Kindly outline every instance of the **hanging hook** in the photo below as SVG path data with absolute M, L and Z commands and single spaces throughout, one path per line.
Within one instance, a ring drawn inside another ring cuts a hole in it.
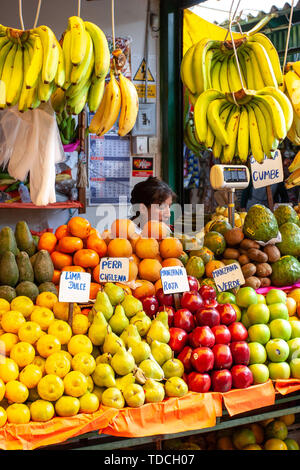
M 41 1 L 43 0 L 38 0 L 38 5 L 35 19 L 34 23 L 33 28 L 36 28 L 38 22 L 40 11 L 41 5 Z
M 25 28 L 24 27 L 23 15 L 22 10 L 22 0 L 19 0 L 19 15 L 21 27 L 22 30 L 24 31 Z
M 289 40 L 290 36 L 290 32 L 292 23 L 293 12 L 294 4 L 294 0 L 292 0 L 291 3 L 290 15 L 288 28 L 286 44 L 285 51 L 284 59 L 283 63 L 282 72 L 284 75 L 284 72 L 286 64 L 288 49 Z
M 78 1 L 77 16 L 80 17 L 81 15 L 81 0 L 78 0 Z

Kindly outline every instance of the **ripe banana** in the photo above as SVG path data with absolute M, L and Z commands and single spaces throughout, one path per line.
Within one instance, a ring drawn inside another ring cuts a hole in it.
M 215 136 L 209 124 L 207 127 L 207 134 L 206 139 L 204 143 L 206 149 L 212 149 L 214 143 L 215 137 Z
M 100 104 L 103 97 L 105 84 L 105 79 L 101 78 L 97 78 L 95 74 L 93 74 L 90 88 L 89 90 L 88 99 L 87 101 L 90 112 L 96 112 Z
M 283 84 L 283 76 L 280 63 L 279 57 L 276 49 L 273 44 L 267 36 L 261 33 L 257 33 L 252 36 L 249 37 L 249 41 L 254 41 L 261 44 L 265 49 L 272 65 L 277 84 L 280 88 Z
M 293 106 L 293 108 L 296 114 L 300 117 L 300 78 L 292 69 L 285 74 L 284 79 L 285 84 L 288 95 Z
M 25 105 L 27 109 L 34 109 L 39 106 L 40 102 L 39 98 L 38 97 L 38 87 L 39 81 L 38 79 L 36 86 L 29 89 L 27 89 L 26 100 L 26 101 Z M 32 41 L 28 40 L 24 45 L 27 50 L 29 58 L 29 63 L 31 62 L 33 55 L 33 48 Z M 41 76 L 41 71 L 40 74 Z
M 90 85 L 91 81 L 91 79 L 89 79 L 82 88 L 81 87 L 80 93 L 76 94 L 73 98 L 67 101 L 66 109 L 72 114 L 79 114 L 83 109 L 86 103 Z
M 300 185 L 300 169 L 296 169 L 291 175 L 289 175 L 285 182 L 285 185 L 287 189 L 289 189 L 295 186 L 296 186 Z
M 195 45 L 194 43 L 186 52 L 183 57 L 181 64 L 180 71 L 182 81 L 190 93 L 195 94 L 196 94 L 196 87 L 193 72 L 194 74 L 192 64 Z
M 205 74 L 207 82 L 207 86 L 208 88 L 212 88 L 211 77 L 211 72 L 212 62 L 214 57 L 215 51 L 215 49 L 209 49 L 206 54 L 205 57 L 205 66 L 204 64 L 205 70 Z
M 264 159 L 264 152 L 262 147 L 260 135 L 257 122 L 254 111 L 253 111 L 252 107 L 248 104 L 249 105 L 246 105 L 248 111 L 249 119 L 249 130 L 250 142 L 251 152 L 254 158 L 257 162 L 262 163 Z
M 4 82 L 1 86 L 0 105 L 0 109 L 4 109 L 6 106 L 6 101 L 8 88 L 11 78 L 13 67 L 15 57 L 18 47 L 17 43 L 16 45 L 15 43 L 8 53 L 5 60 L 1 77 L 1 82 Z
M 64 109 L 66 104 L 66 100 L 65 93 L 61 88 L 58 88 L 52 93 L 51 98 L 51 103 L 52 107 L 56 113 L 62 113 L 62 112 Z
M 245 83 L 242 83 L 239 75 L 234 54 L 233 53 L 228 62 L 228 80 L 230 91 L 233 93 L 243 88 L 243 84 L 245 87 Z
M 220 78 L 220 88 L 222 92 L 227 93 L 225 92 L 230 92 L 230 88 L 228 78 L 228 67 L 229 55 L 228 55 L 226 56 L 225 56 L 222 62 L 220 69 L 219 80 Z
M 8 54 L 8 53 L 13 46 L 13 43 L 14 42 L 10 41 L 4 45 L 0 50 L 0 77 L 1 77 L 5 61 Z
M 65 72 L 65 80 L 64 85 L 61 87 L 66 91 L 71 84 L 71 75 L 72 65 L 70 52 L 71 50 L 71 32 L 67 30 L 64 35 L 63 38 L 63 42 L 62 47 L 64 56 Z
M 254 77 L 254 71 L 252 67 L 252 63 L 248 53 L 244 47 L 240 52 L 239 56 L 243 61 L 245 69 L 245 75 L 246 87 L 251 90 L 255 90 L 256 87 Z
M 272 64 L 267 53 L 265 49 L 261 44 L 257 42 L 253 42 L 249 41 L 246 47 L 251 50 L 255 55 L 260 68 L 262 77 L 264 82 L 266 86 L 272 86 L 276 87 L 278 86 L 276 78 L 274 73 Z
M 265 83 L 262 77 L 259 64 L 253 50 L 245 45 L 245 49 L 248 53 L 249 58 L 252 70 L 253 70 L 254 87 L 253 89 L 257 90 L 262 89 L 265 85 Z M 249 85 L 248 88 L 250 88 Z
M 54 90 L 55 84 L 54 86 L 54 82 L 48 83 L 44 83 L 42 76 L 42 72 L 39 76 L 37 87 L 38 94 L 38 98 L 40 101 L 41 102 L 48 102 Z
M 9 106 L 14 105 L 17 103 L 21 90 L 23 82 L 23 51 L 22 46 L 18 45 L 17 50 L 15 54 L 10 79 L 7 85 L 6 104 Z
M 256 95 L 254 98 L 255 101 L 265 103 L 267 107 L 272 118 L 273 126 L 275 137 L 279 140 L 283 140 L 286 136 L 287 131 L 286 126 L 284 114 L 280 105 L 276 99 L 272 96 L 268 95 Z
M 121 95 L 121 108 L 119 120 L 119 125 L 118 134 L 121 136 L 128 134 L 134 126 L 137 116 L 139 107 L 139 103 L 138 96 L 136 88 L 132 82 L 128 79 L 121 73 L 119 75 L 119 84 Z
M 253 110 L 255 115 L 256 121 L 258 126 L 261 143 L 262 148 L 264 153 L 267 157 L 271 158 L 271 147 L 269 146 L 268 131 L 265 119 L 263 114 L 259 106 L 252 99 L 252 101 L 249 105 Z
M 27 110 L 27 99 L 29 91 L 26 87 L 26 82 L 24 78 L 23 82 L 20 96 L 18 106 L 18 111 L 23 112 Z M 23 56 L 23 62 L 24 77 L 25 79 L 26 75 L 28 69 L 30 65 L 30 59 L 28 50 L 26 46 L 24 47 Z
M 249 118 L 247 108 L 243 105 L 240 112 L 239 129 L 238 127 L 237 145 L 238 155 L 240 159 L 242 162 L 246 162 L 249 154 Z
M 272 119 L 269 110 L 265 104 L 266 103 L 260 102 L 259 107 L 264 116 L 267 128 L 268 140 L 268 145 L 271 150 L 272 151 L 277 149 L 279 143 L 275 136 Z
M 77 67 L 83 60 L 86 53 L 87 40 L 84 21 L 78 16 L 73 16 L 68 18 L 68 27 L 70 31 L 71 35 L 71 42 L 70 46 L 71 48 L 70 53 L 71 63 Z
M 30 36 L 33 40 L 33 53 L 30 64 L 25 77 L 26 88 L 30 88 L 34 87 L 37 83 L 39 74 L 42 69 L 43 63 L 43 48 L 40 36 L 38 34 L 34 34 Z
M 45 26 L 39 26 L 32 31 L 40 36 L 43 48 L 43 55 L 42 78 L 44 84 L 50 84 L 54 79 L 57 72 L 58 65 L 59 59 L 59 52 L 56 38 L 53 32 L 49 27 Z
M 229 145 L 229 137 L 225 127 L 223 123 L 220 118 L 220 112 L 223 105 L 228 102 L 223 98 L 219 99 L 216 99 L 210 102 L 207 111 L 207 119 L 210 126 L 216 137 L 221 143 L 223 145 Z M 197 131 L 198 133 L 198 128 Z
M 240 112 L 239 107 L 235 106 L 232 113 L 231 113 L 227 123 L 226 124 L 226 130 L 228 137 L 228 144 L 223 147 L 222 163 L 225 164 L 231 163 L 235 153 L 236 144 L 239 126 Z
M 288 168 L 289 172 L 291 173 L 299 169 L 300 169 L 300 151 L 298 151 L 289 167 Z
M 71 72 L 71 76 L 70 76 L 72 85 L 73 84 L 77 84 L 86 73 L 92 61 L 92 65 L 94 66 L 94 61 L 93 44 L 90 35 L 85 31 L 84 30 L 84 34 L 86 37 L 86 44 L 87 44 L 85 56 L 80 64 L 76 66 L 73 65 Z
M 279 103 L 283 111 L 283 112 L 285 119 L 286 125 L 286 129 L 289 130 L 292 124 L 293 118 L 293 108 L 291 102 L 283 92 L 277 88 L 275 88 L 270 86 L 262 89 L 257 92 L 258 95 L 270 95 L 274 97 Z
M 291 65 L 292 70 L 300 77 L 300 61 L 295 61 L 297 62 L 293 62 Z M 287 63 L 286 70 L 288 65 Z
M 220 72 L 221 64 L 222 64 L 221 60 L 217 60 L 211 70 L 211 80 L 212 88 L 216 90 L 221 90 L 220 79 Z
M 206 73 L 205 59 L 208 51 L 212 48 L 220 46 L 220 42 L 212 40 L 208 38 L 204 38 L 198 42 L 195 46 L 194 51 L 192 62 L 194 79 L 195 80 L 196 92 L 197 95 L 201 94 L 204 90 L 208 89 L 208 77 Z
M 59 58 L 58 62 L 57 71 L 54 79 L 55 83 L 58 87 L 62 88 L 65 82 L 65 63 L 64 54 L 61 46 L 59 42 L 57 41 L 56 41 L 58 49 L 59 54 Z
M 194 118 L 196 131 L 200 142 L 203 143 L 205 142 L 207 134 L 207 113 L 209 104 L 215 100 L 222 98 L 224 98 L 224 94 L 220 91 L 211 89 L 204 92 L 198 97 L 194 107 Z
M 99 27 L 93 23 L 86 21 L 84 21 L 85 27 L 89 34 L 93 42 L 95 58 L 95 74 L 98 79 L 105 78 L 109 71 L 110 63 L 110 53 L 107 40 L 105 35 Z
M 93 49 L 92 51 L 92 57 L 90 61 L 88 62 L 88 66 L 85 72 L 85 74 L 80 77 L 80 81 L 76 84 L 72 84 L 66 91 L 66 97 L 67 99 L 72 98 L 81 91 L 82 88 L 90 78 L 91 78 L 94 66 L 94 59 L 93 61 L 94 56 Z

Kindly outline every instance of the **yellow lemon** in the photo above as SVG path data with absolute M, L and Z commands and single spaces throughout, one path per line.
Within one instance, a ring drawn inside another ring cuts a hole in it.
M 52 322 L 55 320 L 54 315 L 52 311 L 48 308 L 47 307 L 43 307 L 35 306 L 32 312 L 30 317 L 31 321 L 33 321 L 39 324 L 42 330 L 47 330 Z
M 2 427 L 6 424 L 7 418 L 7 414 L 5 409 L 1 406 L 0 407 L 0 427 Z
M 93 393 L 87 392 L 86 393 L 82 395 L 79 399 L 80 405 L 80 409 L 78 410 L 82 413 L 92 413 L 98 410 L 99 406 L 99 400 L 97 395 Z
M 4 355 L 9 356 L 10 353 L 13 346 L 18 343 L 19 339 L 17 334 L 12 333 L 3 333 L 0 337 L 0 354 Z
M 40 368 L 40 369 L 43 375 L 45 372 L 45 363 L 46 359 L 38 355 L 36 355 L 32 363 L 33 364 Z
M 287 446 L 283 440 L 276 438 L 271 438 L 266 441 L 264 445 L 264 450 L 288 450 Z
M 69 341 L 72 335 L 72 330 L 70 326 L 66 321 L 62 320 L 57 320 L 56 318 L 50 325 L 48 329 L 48 334 L 51 334 L 58 338 L 61 344 L 67 344 Z
M 55 316 L 55 318 L 67 321 L 69 317 L 69 303 L 65 302 L 58 302 L 54 304 L 53 308 L 53 312 Z M 79 313 L 81 313 L 81 309 L 75 302 L 73 310 L 73 314 L 74 316 Z
M 5 398 L 10 401 L 16 403 L 23 403 L 27 400 L 29 393 L 28 388 L 24 384 L 17 380 L 14 380 L 7 382 L 5 388 Z
M 256 444 L 251 444 L 246 446 L 241 450 L 262 450 L 262 447 L 260 445 Z
M 4 397 L 5 393 L 5 384 L 3 380 L 1 378 L 0 381 L 0 403 Z
M 292 297 L 287 297 L 286 302 L 286 306 L 288 310 L 289 316 L 292 316 L 296 314 L 297 307 L 297 303 L 295 299 Z
M 68 349 L 69 353 L 73 356 L 80 352 L 86 352 L 90 355 L 93 349 L 93 345 L 91 341 L 87 336 L 80 334 L 79 335 L 75 335 L 71 337 L 70 341 L 68 343 Z
M 19 368 L 15 361 L 13 359 L 0 357 L 0 378 L 6 383 L 12 380 L 16 380 L 18 378 L 19 374 Z
M 5 332 L 9 332 L 12 333 L 17 334 L 19 329 L 22 324 L 26 322 L 24 315 L 20 312 L 18 311 L 12 310 L 7 312 L 6 312 L 2 315 L 1 322 L 1 326 Z
M 278 419 L 275 419 L 275 420 L 271 422 L 266 426 L 265 433 L 266 439 L 272 438 L 276 438 L 282 440 L 286 439 L 288 434 L 288 430 L 286 425 L 285 422 Z
M 52 310 L 54 306 L 54 304 L 58 302 L 58 298 L 54 293 L 50 292 L 41 292 L 37 297 L 35 303 L 37 306 L 44 307 L 48 308 Z
M 80 406 L 80 402 L 79 402 L 78 398 L 71 396 L 66 396 L 64 395 L 57 400 L 55 404 L 55 411 L 58 416 L 64 417 L 73 416 L 77 414 L 79 410 Z
M 258 444 L 262 444 L 264 440 L 264 430 L 262 426 L 260 424 L 256 423 L 253 423 L 249 425 L 250 428 L 254 434 L 256 439 L 256 443 Z
M 25 318 L 29 316 L 30 316 L 31 313 L 34 307 L 34 304 L 31 299 L 25 296 L 16 296 L 12 301 L 10 306 L 11 310 L 15 310 L 21 312 Z
M 43 374 L 41 369 L 36 365 L 31 363 L 31 364 L 26 365 L 21 371 L 19 375 L 19 379 L 28 389 L 35 388 L 42 377 Z
M 45 364 L 45 370 L 47 374 L 54 374 L 62 378 L 69 372 L 71 368 L 71 364 L 70 361 L 64 353 L 63 355 L 63 351 L 59 351 L 54 353 L 47 357 Z
M 6 299 L 0 298 L 0 311 L 9 311 L 11 309 L 10 306 L 9 302 Z
M 72 358 L 73 357 L 67 350 L 63 349 L 67 346 L 65 345 L 63 345 L 61 350 L 60 352 L 64 354 L 70 362 L 71 364 Z
M 14 360 L 19 367 L 24 367 L 32 362 L 35 356 L 35 350 L 33 346 L 29 343 L 25 342 L 20 342 L 18 343 L 12 347 L 10 354 L 10 358 Z
M 39 355 L 45 358 L 46 358 L 55 352 L 57 352 L 61 349 L 61 345 L 57 337 L 54 336 L 49 334 L 45 334 L 40 337 L 36 344 L 37 352 L 38 350 Z
M 42 334 L 42 330 L 40 325 L 37 323 L 33 321 L 27 321 L 19 328 L 18 332 L 18 336 L 20 340 L 20 341 L 24 341 L 33 344 L 39 339 Z
M 87 376 L 87 390 L 88 392 L 92 392 L 94 388 L 94 384 L 93 380 L 91 376 Z
M 81 352 L 76 354 L 75 355 L 72 359 L 72 369 L 75 370 L 82 372 L 83 374 L 87 376 L 91 375 L 94 371 L 96 366 L 96 362 L 93 356 L 92 355 L 85 352 Z
M 287 414 L 289 415 L 284 415 L 279 417 L 278 419 L 283 422 L 284 422 L 286 426 L 288 426 L 294 423 L 295 421 L 295 414 Z
M 65 376 L 63 380 L 64 388 L 66 394 L 74 397 L 78 397 L 84 394 L 87 390 L 87 379 L 85 375 L 81 372 L 79 371 L 71 371 Z
M 43 377 L 42 377 L 37 386 L 38 393 L 41 398 L 47 401 L 55 401 L 59 399 L 63 395 L 64 391 L 64 386 L 63 382 L 61 378 L 53 374 L 47 374 Z
M 300 302 L 300 288 L 296 288 L 294 289 L 288 293 L 288 297 L 292 297 L 297 303 Z
M 81 313 L 73 316 L 72 327 L 73 334 L 86 334 L 87 330 L 88 332 L 89 325 L 89 321 L 87 315 L 81 314 Z
M 31 420 L 37 422 L 46 422 L 50 420 L 54 416 L 55 412 L 55 410 L 53 404 L 49 401 L 39 399 L 33 402 L 32 402 L 30 406 Z
M 28 406 L 22 403 L 15 403 L 13 404 L 8 406 L 6 410 L 7 417 L 7 421 L 10 423 L 19 424 L 25 424 L 29 423 L 30 419 L 30 410 Z

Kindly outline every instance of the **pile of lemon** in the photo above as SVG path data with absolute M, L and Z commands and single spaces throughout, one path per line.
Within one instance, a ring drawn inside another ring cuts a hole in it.
M 6 423 L 25 424 L 31 421 L 40 422 L 46 422 L 54 416 L 68 417 L 81 413 L 92 413 L 98 410 L 101 401 L 102 389 L 94 384 L 91 376 L 96 366 L 97 353 L 93 344 L 86 334 L 90 324 L 88 317 L 82 313 L 80 307 L 74 303 L 73 319 L 72 324 L 68 323 L 69 304 L 59 302 L 55 294 L 48 292 L 42 292 L 37 298 L 35 304 L 28 297 L 18 296 L 10 302 L 0 298 L 0 427 Z

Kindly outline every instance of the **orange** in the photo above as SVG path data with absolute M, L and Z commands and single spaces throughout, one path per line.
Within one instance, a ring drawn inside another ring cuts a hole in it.
M 155 288 L 153 283 L 149 281 L 145 280 L 142 280 L 138 279 L 136 283 L 139 285 L 132 291 L 134 296 L 135 297 L 139 299 L 140 299 L 147 296 L 151 296 L 155 294 Z
M 55 285 L 59 284 L 61 272 L 61 270 L 54 269 L 53 278 L 52 276 L 52 281 Z
M 0 381 L 0 400 L 1 402 L 4 397 L 5 393 L 5 384 L 3 380 L 1 378 Z
M 135 251 L 135 248 L 138 241 L 141 237 L 142 236 L 136 233 L 134 234 L 133 234 L 129 241 L 130 241 L 133 251 Z
M 138 268 L 139 276 L 142 279 L 147 280 L 151 282 L 155 282 L 160 279 L 160 270 L 162 269 L 162 265 L 161 264 L 158 260 L 154 259 L 143 259 L 139 264 Z
M 287 297 L 286 301 L 286 305 L 288 310 L 289 316 L 293 316 L 296 313 L 297 309 L 297 304 L 296 300 L 292 297 Z
M 58 227 L 55 232 L 55 237 L 56 235 L 57 240 L 59 240 L 64 237 L 66 236 L 70 236 L 70 231 L 69 233 L 67 225 L 62 225 Z
M 122 238 L 117 238 L 113 239 L 109 242 L 108 247 L 107 253 L 108 257 L 125 257 L 129 258 L 132 254 L 133 250 L 132 249 L 131 243 L 126 239 Z
M 87 239 L 86 247 L 95 251 L 99 256 L 99 258 L 106 256 L 107 250 L 107 245 L 105 241 L 96 234 L 91 234 Z
M 134 261 L 137 266 L 138 266 L 139 262 L 140 262 L 140 258 L 134 253 L 133 253 L 130 258 L 130 260 Z
M 110 230 L 107 229 L 102 232 L 101 237 L 105 242 L 108 245 L 112 238 L 112 236 Z
M 58 270 L 62 270 L 63 267 L 68 266 L 73 264 L 73 259 L 71 255 L 70 254 L 62 253 L 58 251 L 53 251 L 50 255 L 55 269 Z
M 10 353 L 13 346 L 18 343 L 19 339 L 17 334 L 12 333 L 3 333 L 0 337 L 0 354 L 4 355 L 9 356 Z M 26 324 L 27 323 L 23 324 L 26 325 Z
M 98 410 L 99 406 L 99 400 L 98 396 L 94 393 L 86 392 L 86 393 L 82 395 L 79 399 L 80 405 L 80 409 L 78 410 L 82 413 L 92 413 Z
M 43 334 L 39 339 L 36 344 L 37 351 L 39 355 L 45 358 L 46 358 L 52 354 L 52 353 L 57 352 L 61 349 L 61 344 L 57 337 L 51 334 Z
M 29 343 L 20 341 L 12 347 L 10 354 L 10 358 L 13 359 L 20 368 L 24 367 L 32 362 L 35 356 L 35 350 L 33 346 Z
M 84 268 L 80 266 L 70 265 L 72 266 L 64 266 L 66 267 L 62 268 L 62 273 L 63 271 L 78 272 L 86 272 Z
M 179 260 L 181 259 L 175 258 L 165 258 L 162 262 L 162 267 L 177 266 L 183 266 L 183 263 Z
M 134 261 L 130 260 L 129 263 L 129 276 L 128 281 L 135 281 L 137 277 L 138 273 L 138 267 L 136 263 Z
M 67 374 L 66 375 L 63 380 L 65 393 L 66 394 L 77 398 L 87 392 L 87 379 L 85 375 L 81 372 L 77 370 L 73 370 Z
M 93 345 L 90 339 L 90 338 L 85 335 L 81 334 L 77 334 L 77 335 L 72 336 L 68 344 L 68 352 L 73 356 L 78 353 L 81 352 L 86 352 L 91 355 L 93 349 Z
M 57 415 L 63 417 L 67 417 L 76 415 L 79 411 L 80 407 L 80 402 L 77 397 L 63 395 L 63 396 L 59 398 L 55 404 L 55 411 Z
M 153 220 L 151 220 L 147 222 L 143 228 L 142 232 L 142 236 L 145 237 L 151 237 L 160 240 L 169 236 L 170 232 L 169 228 L 168 227 L 165 223 Z
M 69 303 L 65 302 L 58 302 L 54 305 L 53 310 L 53 311 L 55 318 L 67 321 L 69 316 Z M 80 313 L 81 311 L 80 307 L 75 303 L 74 305 L 73 314 Z
M 58 400 L 62 396 L 64 392 L 64 386 L 63 382 L 61 378 L 53 374 L 47 374 L 43 377 L 42 377 L 37 386 L 38 393 L 41 398 L 45 400 L 54 401 Z
M 262 426 L 260 424 L 256 423 L 252 423 L 249 427 L 253 432 L 255 436 L 257 445 L 258 444 L 262 444 L 264 440 L 264 430 Z
M 19 329 L 22 324 L 26 322 L 24 315 L 20 312 L 12 310 L 11 311 L 5 312 L 3 314 L 1 320 L 1 326 L 5 332 L 9 332 L 12 333 L 17 334 Z
M 76 265 L 86 268 L 93 268 L 99 264 L 99 256 L 97 252 L 93 250 L 89 249 L 81 249 L 77 251 L 76 252 L 73 257 L 73 263 Z
M 135 233 L 136 227 L 133 221 L 132 221 L 128 219 L 116 219 L 112 224 L 110 230 L 111 234 L 113 238 L 131 238 Z
M 284 441 L 276 438 L 271 438 L 266 441 L 264 445 L 264 450 L 288 450 L 287 446 Z
M 27 405 L 26 405 L 22 403 L 15 403 L 11 405 L 10 405 L 6 408 L 7 420 L 9 423 L 18 424 L 25 424 L 29 423 L 30 419 L 30 410 Z
M 160 255 L 164 258 L 178 258 L 182 255 L 183 251 L 183 246 L 180 240 L 176 238 L 172 237 L 167 237 L 162 240 L 159 247 L 160 251 Z
M 298 305 L 299 302 L 300 304 L 300 288 L 296 288 L 294 289 L 288 293 L 288 297 L 291 297 L 295 299 Z
M 42 377 L 42 372 L 40 368 L 36 365 L 32 363 L 27 365 L 20 371 L 19 378 L 20 382 L 24 384 L 28 389 L 35 388 Z
M 38 244 L 38 250 L 45 250 L 51 253 L 53 252 L 57 243 L 57 240 L 56 235 L 50 232 L 45 232 L 40 236 Z
M 56 319 L 50 325 L 47 331 L 47 333 L 54 336 L 59 340 L 60 344 L 67 344 L 69 341 L 72 335 L 72 330 L 70 326 L 66 321 L 62 320 Z
M 99 283 L 100 268 L 100 264 L 99 264 L 94 268 L 93 269 L 92 274 L 92 278 L 94 282 Z
M 58 376 L 62 378 L 70 371 L 71 365 L 70 361 L 67 356 L 63 354 L 63 350 L 58 352 L 53 353 L 49 356 L 48 356 L 45 362 L 45 370 L 47 374 L 53 374 Z
M 18 378 L 19 374 L 19 368 L 15 361 L 13 359 L 9 358 L 0 357 L 0 378 L 3 382 L 7 383 L 8 381 L 15 380 Z
M 72 325 L 72 331 L 74 335 L 79 334 L 86 334 L 88 330 L 89 326 L 89 321 L 87 315 L 83 314 L 85 313 L 81 313 L 73 316 Z
M 142 259 L 147 258 L 151 258 L 155 259 L 156 256 L 159 255 L 159 245 L 158 241 L 154 238 L 145 238 L 141 237 L 136 243 L 135 248 L 135 252 L 138 257 Z
M 223 437 L 219 437 L 217 441 L 217 449 L 220 450 L 234 450 L 234 447 L 232 441 L 229 436 L 221 436 Z
M 52 322 L 54 321 L 55 317 L 54 318 L 54 313 L 49 308 L 36 306 L 33 310 L 30 317 L 31 321 L 32 321 L 39 324 L 42 330 L 47 330 Z
M 55 412 L 55 410 L 53 404 L 49 401 L 39 399 L 33 402 L 32 402 L 30 406 L 31 420 L 37 422 L 46 422 L 50 420 L 54 416 Z
M 10 306 L 12 311 L 17 311 L 23 314 L 23 315 L 26 319 L 31 313 L 34 307 L 34 304 L 31 299 L 25 296 L 16 296 L 12 301 Z
M 21 326 L 18 331 L 18 336 L 20 341 L 26 342 L 32 344 L 33 344 L 38 340 L 42 333 L 42 330 L 40 325 L 36 322 L 30 321 L 28 321 L 22 325 Z M 1 336 L 0 339 L 1 341 Z
M 246 446 L 241 450 L 262 450 L 262 447 L 260 445 L 256 444 L 250 444 Z
M 7 415 L 6 410 L 2 407 L 0 405 L 0 427 L 4 426 L 6 423 L 7 419 Z
M 69 220 L 69 221 L 67 225 L 68 229 L 69 232 L 74 236 L 83 239 L 87 238 L 89 235 L 91 230 L 91 226 L 90 222 L 86 219 L 82 217 L 78 216 L 76 216 Z
M 52 310 L 54 305 L 58 300 L 57 295 L 51 292 L 41 292 L 37 297 L 35 301 L 35 303 L 37 306 L 44 307 L 48 308 Z
M 97 294 L 100 289 L 100 284 L 95 282 L 91 282 L 90 287 L 89 299 L 91 300 L 95 300 L 97 296 Z
M 295 421 L 295 414 L 287 414 L 289 415 L 285 415 L 278 417 L 279 420 L 284 422 L 286 426 L 288 426 L 294 423 Z
M 24 384 L 17 380 L 13 380 L 6 383 L 5 393 L 5 397 L 10 401 L 16 403 L 23 403 L 27 400 L 29 392 L 27 387 Z
M 233 437 L 233 444 L 239 451 L 247 445 L 254 444 L 256 443 L 255 436 L 253 432 L 250 428 L 236 428 L 238 429 L 234 430 Z
M 82 352 L 75 354 L 71 362 L 73 370 L 82 372 L 85 376 L 91 375 L 94 371 L 96 364 L 94 357 L 92 355 L 85 352 Z
M 265 435 L 267 439 L 271 438 L 275 438 L 283 440 L 286 439 L 286 438 L 288 434 L 288 430 L 286 424 L 282 421 L 278 419 L 275 419 L 275 420 L 271 422 L 266 426 L 265 431 Z
M 81 238 L 71 236 L 67 236 L 62 238 L 61 238 L 58 243 L 57 250 L 64 253 L 73 253 L 78 250 L 83 248 L 83 242 Z
M 225 265 L 222 261 L 216 260 L 210 260 L 205 266 L 205 271 L 206 277 L 211 278 L 213 278 L 212 272 L 216 269 L 220 268 L 225 266 Z

